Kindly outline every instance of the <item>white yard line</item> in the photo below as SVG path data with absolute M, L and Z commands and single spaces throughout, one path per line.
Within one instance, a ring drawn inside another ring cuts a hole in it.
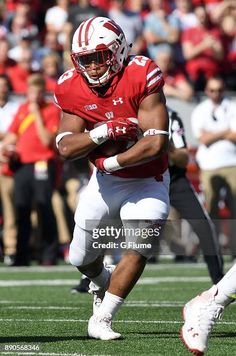
M 20 322 L 44 322 L 42 323 L 49 322 L 59 323 L 61 322 L 65 323 L 66 322 L 87 323 L 89 319 L 37 319 L 17 318 L 0 318 L 0 322 L 15 322 L 13 323 Z M 169 320 L 114 320 L 114 323 L 125 323 L 132 324 L 136 323 L 147 324 L 183 324 L 183 321 Z M 218 321 L 217 324 L 226 325 L 236 325 L 236 321 Z
M 77 279 L 46 279 L 22 280 L 0 280 L 0 287 L 12 287 L 31 286 L 64 286 L 62 285 L 68 286 L 66 285 L 73 286 L 74 284 L 78 284 L 79 280 L 79 278 Z
M 124 307 L 176 307 L 180 307 L 184 305 L 184 300 L 183 302 L 169 301 L 146 301 L 130 302 L 128 301 L 123 304 Z M 61 310 L 81 310 L 81 305 L 80 307 L 72 306 L 74 307 L 52 306 L 39 306 L 25 305 L 22 305 L 18 306 L 4 306 L 4 310 Z M 80 302 L 79 304 L 86 305 L 89 303 L 85 301 L 84 302 Z
M 9 274 L 14 273 L 20 273 L 24 272 L 33 273 L 37 272 L 42 273 L 66 272 L 77 272 L 76 268 L 71 265 L 61 265 L 59 266 L 52 266 L 46 267 L 40 266 L 18 267 L 12 267 L 0 266 L 0 273 L 4 274 L 5 273 Z M 175 269 L 173 270 L 183 269 L 183 268 L 187 270 L 192 269 L 202 269 L 206 270 L 206 265 L 204 262 L 192 263 L 177 263 L 179 264 L 171 263 L 164 263 L 160 262 L 162 263 L 148 264 L 146 265 L 145 269 L 146 271 L 153 270 L 160 270 Z M 225 269 L 226 270 L 227 270 L 231 267 L 233 263 L 226 262 L 224 265 Z
M 40 266 L 18 267 L 11 267 L 1 266 L 0 269 L 0 274 L 3 273 L 19 273 L 26 272 L 31 273 L 40 272 L 44 273 L 57 272 L 77 272 L 76 268 L 71 265 L 63 265 L 61 266 L 52 266 L 46 267 Z M 178 263 L 179 264 L 171 263 L 165 263 L 147 264 L 145 268 L 146 271 L 151 270 L 181 269 L 183 268 L 190 269 L 188 268 L 195 269 L 206 269 L 206 264 L 201 262 L 199 262 L 194 264 L 190 263 L 191 264 L 185 263 L 184 264 Z M 226 265 L 227 267 L 227 262 Z
M 165 283 L 184 282 L 184 283 L 195 282 L 206 282 L 210 281 L 210 277 L 206 276 L 198 277 L 197 276 L 191 277 L 181 277 L 178 276 L 174 277 L 145 277 L 140 279 L 137 284 L 142 285 L 150 284 Z
M 72 286 L 77 283 L 78 283 L 78 279 L 37 279 L 32 280 L 0 280 L 0 287 L 11 287 L 32 286 Z M 209 277 L 181 277 L 175 276 L 177 277 L 143 277 L 138 281 L 137 285 L 146 285 L 164 283 L 170 283 L 181 282 L 186 283 L 207 282 L 211 281 Z
M 61 266 L 50 266 L 46 267 L 40 266 L 18 267 L 0 267 L 0 274 L 3 273 L 15 273 L 20 273 L 24 272 L 33 273 L 37 272 L 42 273 L 40 272 L 44 273 L 65 272 L 76 272 L 76 268 L 71 265 L 65 265 Z

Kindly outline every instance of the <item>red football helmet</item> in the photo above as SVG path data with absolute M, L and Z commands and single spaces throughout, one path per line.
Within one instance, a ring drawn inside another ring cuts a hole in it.
M 106 84 L 110 78 L 121 70 L 128 55 L 130 47 L 127 43 L 125 36 L 122 30 L 115 22 L 108 18 L 104 17 L 93 17 L 81 23 L 81 24 L 75 32 L 73 36 L 71 57 L 76 70 L 84 75 L 90 86 L 100 86 Z M 100 78 L 96 79 L 91 78 L 88 74 L 88 67 L 92 62 L 96 63 L 96 66 L 102 66 L 106 64 L 108 66 L 108 70 Z

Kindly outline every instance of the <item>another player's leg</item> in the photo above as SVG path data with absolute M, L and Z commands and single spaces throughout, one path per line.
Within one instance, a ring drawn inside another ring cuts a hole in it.
M 180 214 L 183 219 L 187 220 L 191 227 L 198 237 L 205 261 L 208 267 L 209 273 L 213 283 L 215 284 L 219 282 L 223 276 L 223 267 L 222 258 L 220 254 L 220 249 L 213 224 L 207 212 L 203 206 L 189 182 L 184 176 L 170 185 L 170 201 L 173 206 Z
M 72 294 L 83 293 L 87 293 L 89 291 L 89 287 L 90 281 L 88 277 L 84 275 L 82 275 L 80 280 L 78 284 L 71 288 L 71 292 Z
M 226 274 L 218 284 L 214 285 L 209 289 L 191 300 L 184 306 L 183 311 L 184 324 L 181 330 L 181 337 L 184 343 L 188 347 L 189 351 L 198 356 L 203 355 L 207 348 L 208 343 L 208 339 L 215 322 L 219 319 L 223 312 L 225 307 L 233 301 L 236 297 L 236 263 Z

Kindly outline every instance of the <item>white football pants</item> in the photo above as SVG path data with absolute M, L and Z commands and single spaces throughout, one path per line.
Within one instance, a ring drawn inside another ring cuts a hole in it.
M 152 255 L 153 250 L 150 244 L 159 236 L 158 229 L 161 228 L 168 216 L 169 210 L 169 173 L 167 170 L 163 176 L 163 181 L 157 181 L 154 177 L 146 178 L 122 178 L 100 173 L 95 168 L 87 187 L 83 191 L 80 196 L 79 202 L 75 214 L 75 225 L 73 237 L 70 247 L 69 259 L 72 265 L 77 266 L 84 266 L 95 261 L 98 256 L 101 255 L 108 245 L 101 242 L 109 241 L 111 248 L 116 248 L 117 238 L 118 235 L 124 235 L 125 241 L 121 247 L 135 250 L 146 257 Z M 151 231 L 147 231 L 151 226 L 156 232 Z M 115 229 L 119 226 L 118 230 Z

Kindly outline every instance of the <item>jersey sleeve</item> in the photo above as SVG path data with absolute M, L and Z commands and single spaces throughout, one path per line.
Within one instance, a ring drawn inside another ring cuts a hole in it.
M 73 86 L 74 80 L 73 80 L 76 73 L 74 69 L 69 69 L 69 70 L 62 74 L 58 80 L 58 81 L 55 88 L 54 97 L 55 104 L 61 109 L 66 112 L 69 113 L 73 114 L 73 109 L 74 105 L 73 94 L 74 90 Z
M 164 84 L 164 81 L 162 73 L 160 69 L 157 64 L 151 60 L 150 59 L 147 63 L 147 68 L 144 74 L 143 83 L 143 89 L 139 99 L 140 103 L 143 99 L 151 94 L 156 93 L 163 88 Z

